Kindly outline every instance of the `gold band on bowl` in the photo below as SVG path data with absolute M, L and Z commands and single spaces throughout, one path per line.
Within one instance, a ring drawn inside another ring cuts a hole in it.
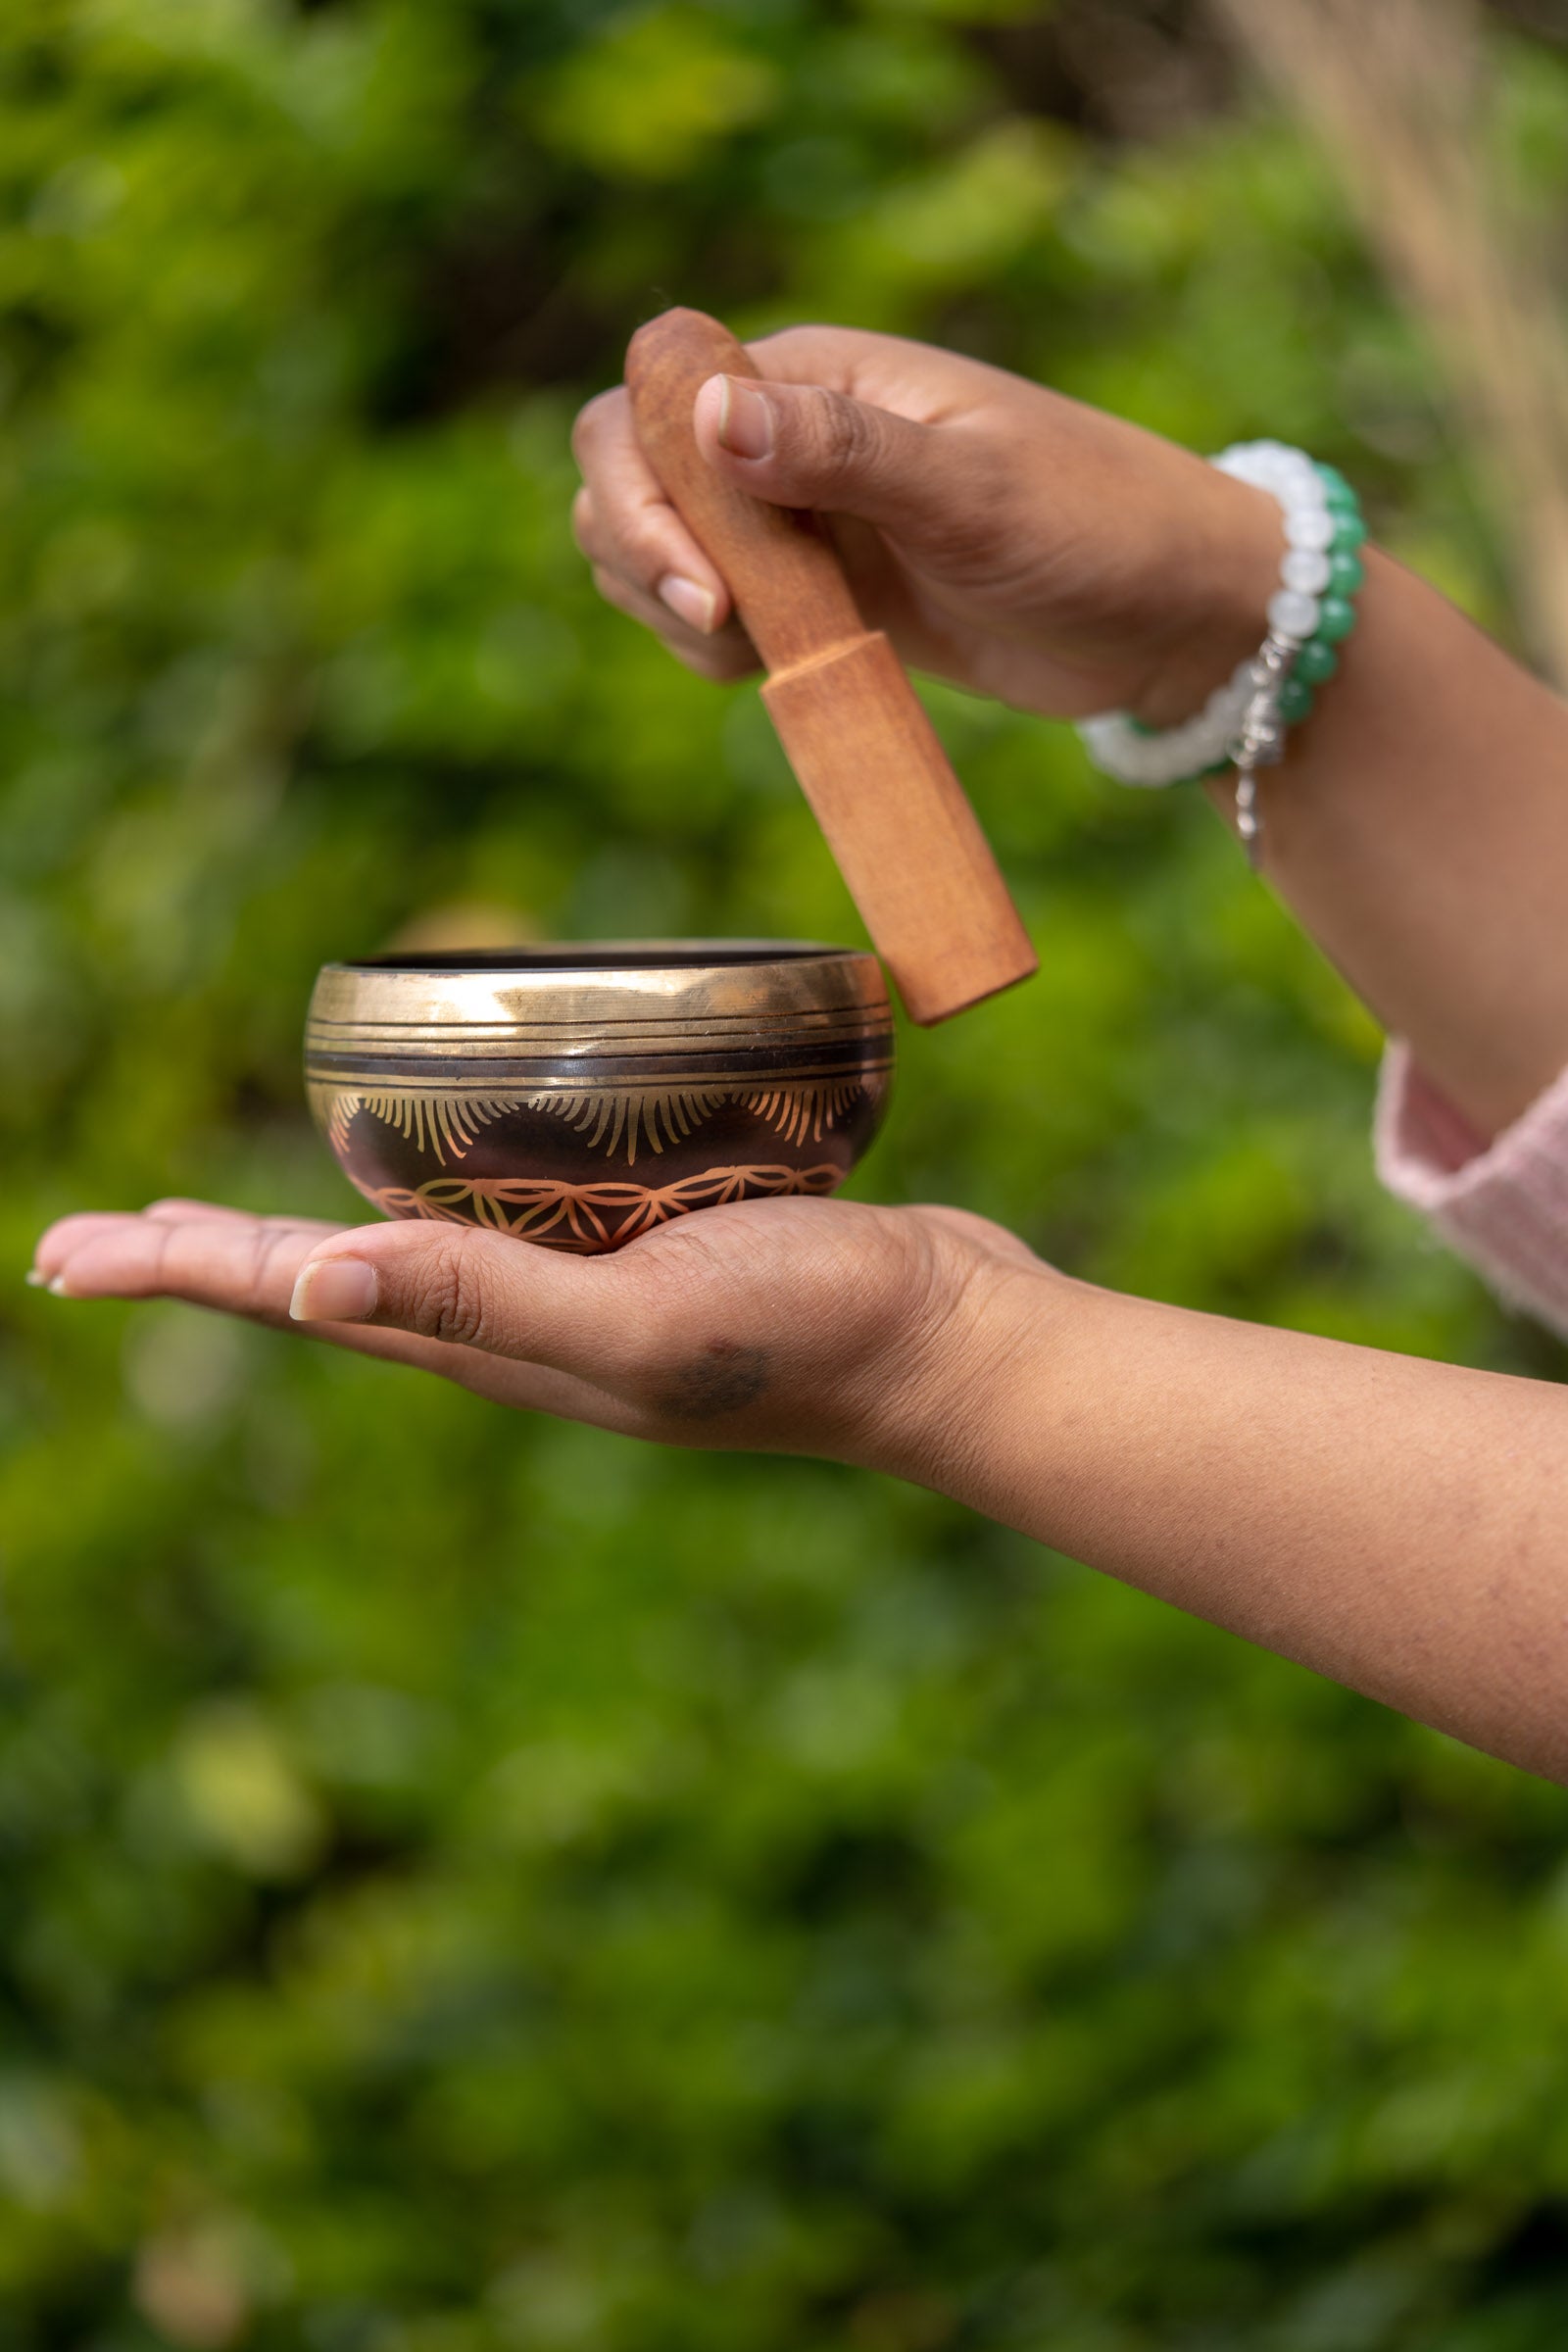
M 605 942 L 582 947 L 518 950 L 514 956 L 383 959 L 322 968 L 307 1018 L 307 1055 L 437 1054 L 443 1058 L 671 1054 L 760 1050 L 788 1036 L 820 1045 L 852 1036 L 892 1035 L 892 1012 L 880 965 L 870 953 L 788 942 L 711 942 L 680 943 Z

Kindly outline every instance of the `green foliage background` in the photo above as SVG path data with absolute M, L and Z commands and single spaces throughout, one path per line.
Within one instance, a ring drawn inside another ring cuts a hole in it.
M 592 598 L 567 537 L 569 417 L 640 318 L 673 298 L 718 308 L 746 332 L 812 314 L 949 340 L 1204 446 L 1268 430 L 1334 458 L 1364 485 L 1382 534 L 1498 627 L 1497 564 L 1424 353 L 1390 309 L 1317 161 L 1231 82 L 1201 24 L 1118 0 L 1054 17 L 1006 0 L 10 0 L 0 31 L 0 727 L 6 794 L 0 1003 L 6 1237 L 0 1483 L 0 2343 L 10 2352 L 247 2344 L 321 2352 L 1546 2352 L 1568 2315 L 1568 1882 L 1564 1798 L 916 1492 L 814 1463 L 662 1455 L 178 1309 L 61 1306 L 19 1286 L 47 1217 L 174 1192 L 353 1215 L 302 1114 L 297 1033 L 316 965 L 412 932 L 859 934 L 751 693 L 700 686 Z M 1041 978 L 936 1035 L 906 1035 L 898 1107 L 859 1190 L 970 1203 L 1088 1275 L 1205 1306 L 1518 1370 L 1562 1368 L 1373 1191 L 1363 1132 L 1379 1041 L 1193 800 L 1120 794 L 1090 776 L 1068 733 L 937 691 L 931 699 L 1042 945 Z M 1515 35 L 1503 61 L 1519 165 L 1552 197 L 1568 125 L 1562 60 Z

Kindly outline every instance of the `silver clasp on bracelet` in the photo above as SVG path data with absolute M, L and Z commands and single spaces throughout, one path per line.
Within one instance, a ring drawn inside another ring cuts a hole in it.
M 1251 866 L 1256 870 L 1260 863 L 1261 816 L 1257 802 L 1257 769 L 1282 760 L 1287 729 L 1280 708 L 1281 697 L 1300 649 L 1300 641 L 1271 628 L 1252 663 L 1252 689 L 1245 705 L 1237 732 L 1226 748 L 1226 755 L 1235 764 L 1237 773 L 1235 806 L 1238 832 Z

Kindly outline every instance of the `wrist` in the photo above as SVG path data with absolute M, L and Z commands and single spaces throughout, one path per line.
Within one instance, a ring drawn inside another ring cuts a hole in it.
M 1180 724 L 1195 713 L 1243 660 L 1255 654 L 1268 626 L 1267 606 L 1277 586 L 1284 543 L 1279 505 L 1268 493 L 1202 465 L 1203 495 L 1186 501 L 1170 526 L 1170 544 L 1162 562 L 1163 576 L 1186 589 L 1127 709 L 1140 723 L 1158 730 Z
M 888 1385 L 871 1425 L 863 1465 L 991 1510 L 1004 1468 L 999 1458 L 1022 1385 L 1040 1393 L 1043 1411 L 1054 1332 L 1064 1331 L 1078 1301 L 1089 1297 L 1089 1289 L 1019 1248 L 1016 1256 L 982 1257 L 966 1271 L 959 1295 L 944 1309 L 923 1305 L 897 1378 Z

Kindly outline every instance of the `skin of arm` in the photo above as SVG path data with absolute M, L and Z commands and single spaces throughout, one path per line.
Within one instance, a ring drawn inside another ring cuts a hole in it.
M 1074 1285 L 1071 1304 L 1050 1315 L 1020 1295 L 1009 1303 L 1002 1370 L 983 1383 L 988 1405 L 984 1459 L 954 1467 L 945 1489 L 998 1519 L 1393 1706 L 1550 1779 L 1568 1780 L 1568 1396 L 1561 1389 L 1245 1324 Z
M 1568 1393 L 1548 1385 L 1436 1364 L 1130 1298 L 1064 1277 L 1001 1229 L 961 1211 L 797 1200 L 704 1211 L 600 1260 L 572 1258 L 478 1230 L 412 1223 L 343 1230 L 172 1201 L 137 1216 L 75 1216 L 42 1239 L 36 1272 L 64 1297 L 178 1297 L 453 1378 L 498 1402 L 564 1415 L 664 1444 L 824 1454 L 947 1493 L 1024 1533 L 1542 1775 L 1568 1780 Z
M 1513 1122 L 1568 1063 L 1568 717 L 1562 704 L 1427 584 L 1372 549 L 1355 630 L 1311 720 L 1262 786 L 1265 870 L 1295 913 L 1386 1028 L 1409 1041 L 1417 1060 L 1485 1139 Z M 1218 784 L 1214 797 L 1228 809 L 1230 787 Z

